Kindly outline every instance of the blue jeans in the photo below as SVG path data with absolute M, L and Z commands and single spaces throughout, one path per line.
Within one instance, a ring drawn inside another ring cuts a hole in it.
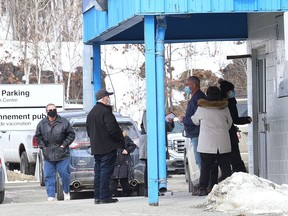
M 70 190 L 70 157 L 60 161 L 49 161 L 45 160 L 44 163 L 44 172 L 45 180 L 46 190 L 48 197 L 55 197 L 56 185 L 56 171 L 58 172 L 62 180 L 62 184 L 63 190 L 67 194 Z
M 111 198 L 111 194 L 109 189 L 111 177 L 113 173 L 114 169 L 114 167 L 117 157 L 117 152 L 118 151 L 114 150 L 109 153 L 105 154 L 94 155 L 95 164 L 94 169 L 95 176 L 94 177 L 94 198 L 100 200 L 106 200 Z
M 191 140 L 191 142 L 193 149 L 195 160 L 195 162 L 199 168 L 200 171 L 201 169 L 201 158 L 200 154 L 197 150 L 198 144 L 198 137 L 192 137 L 194 138 L 189 137 Z

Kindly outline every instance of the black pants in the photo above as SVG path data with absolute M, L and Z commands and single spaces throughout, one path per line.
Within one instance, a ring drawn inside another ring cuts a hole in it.
M 231 143 L 231 159 L 232 171 L 235 172 L 246 172 L 247 174 L 247 170 L 243 161 L 241 157 L 241 156 L 239 148 L 239 143 L 235 142 L 237 143 Z
M 201 159 L 201 163 L 200 182 L 200 188 L 203 189 L 207 189 L 210 177 L 210 173 L 212 177 L 212 175 L 211 171 L 212 171 L 213 166 L 215 166 L 215 161 L 217 161 L 217 162 L 220 167 L 222 174 L 221 179 L 219 180 L 223 180 L 228 177 L 231 176 L 230 157 L 230 153 L 220 154 L 219 153 L 215 154 L 200 153 Z M 211 187 L 212 186 L 217 183 L 215 177 L 215 176 L 211 178 L 212 183 Z
M 123 195 L 128 195 L 128 196 L 130 195 L 132 190 L 131 189 L 130 185 L 128 181 L 128 178 L 122 178 L 118 179 L 111 179 L 110 182 L 110 190 L 112 194 L 116 195 L 118 194 L 117 190 L 118 186 L 118 181 L 120 181 L 120 184 L 122 189 Z

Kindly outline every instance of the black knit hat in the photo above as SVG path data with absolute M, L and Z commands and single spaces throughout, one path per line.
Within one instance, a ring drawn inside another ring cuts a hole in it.
M 228 92 L 234 89 L 234 85 L 230 82 L 222 79 L 220 78 L 218 81 L 218 82 L 220 85 L 221 93 L 222 97 L 225 96 L 226 96 L 227 92 Z
M 210 101 L 220 101 L 221 99 L 221 93 L 220 89 L 216 86 L 209 86 L 206 93 L 207 97 L 207 100 Z

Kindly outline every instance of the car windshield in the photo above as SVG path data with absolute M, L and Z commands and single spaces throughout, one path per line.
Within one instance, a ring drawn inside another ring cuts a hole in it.
M 81 142 L 85 142 L 89 141 L 89 138 L 86 130 L 86 126 L 84 125 L 75 125 L 77 126 L 73 126 L 73 128 L 75 132 L 75 141 Z
M 137 131 L 135 130 L 137 130 L 134 126 L 134 125 L 129 122 L 118 122 L 122 130 L 124 130 L 131 139 L 134 139 L 138 137 Z
M 183 124 L 178 121 L 174 121 L 175 126 L 173 130 L 170 132 L 168 133 L 182 133 L 184 129 L 184 128 Z
M 89 139 L 86 128 L 86 125 L 81 123 L 82 124 L 75 124 L 74 123 L 73 128 L 75 132 L 75 140 L 74 142 L 82 143 L 85 142 L 89 142 Z M 138 137 L 137 128 L 130 122 L 118 122 L 122 130 L 124 130 L 131 139 L 134 139 Z

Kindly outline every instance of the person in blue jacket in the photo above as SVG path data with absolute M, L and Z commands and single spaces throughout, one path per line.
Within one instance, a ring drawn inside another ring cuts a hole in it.
M 201 99 L 207 99 L 205 93 L 203 93 L 200 89 L 200 81 L 198 77 L 194 76 L 190 76 L 186 81 L 185 87 L 184 90 L 185 91 L 187 95 L 191 95 L 191 98 L 188 103 L 185 116 L 181 116 L 179 119 L 179 122 L 183 122 L 184 126 L 184 129 L 187 137 L 191 139 L 191 141 L 193 148 L 196 163 L 199 168 L 200 171 L 201 169 L 201 159 L 200 154 L 197 150 L 198 144 L 198 139 L 200 130 L 200 126 L 196 125 L 192 122 L 191 118 L 195 113 L 198 107 L 198 100 Z

